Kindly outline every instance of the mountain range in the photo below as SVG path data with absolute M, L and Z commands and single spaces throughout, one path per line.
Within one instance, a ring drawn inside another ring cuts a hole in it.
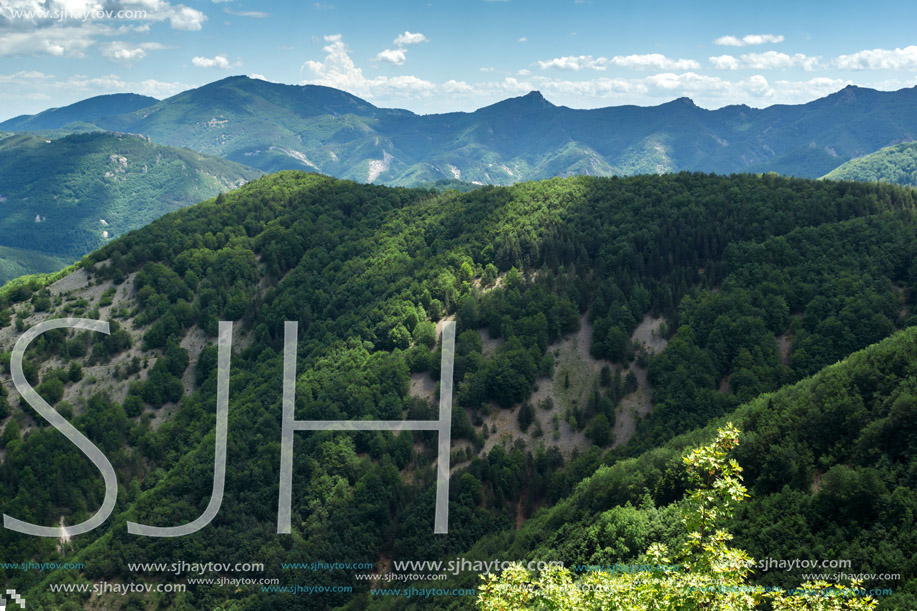
M 886 92 L 852 86 L 804 105 L 777 105 L 757 110 L 740 104 L 707 111 L 685 97 L 654 107 L 623 106 L 583 110 L 554 105 L 536 91 L 473 111 L 421 116 L 406 110 L 380 108 L 355 96 L 329 87 L 285 85 L 236 75 L 162 100 L 131 95 L 94 97 L 74 105 L 0 123 L 0 130 L 114 131 L 141 134 L 160 144 L 189 148 L 269 172 L 284 169 L 301 169 L 359 181 L 409 186 L 453 178 L 477 184 L 503 184 L 577 174 L 616 175 L 694 171 L 722 173 L 771 171 L 802 177 L 821 177 L 848 161 L 917 136 L 917 88 Z

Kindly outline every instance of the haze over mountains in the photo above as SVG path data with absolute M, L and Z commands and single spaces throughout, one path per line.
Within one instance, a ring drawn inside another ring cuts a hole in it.
M 917 132 L 917 88 L 886 92 L 852 86 L 810 103 L 757 109 L 732 105 L 714 111 L 702 109 L 685 97 L 654 107 L 622 106 L 581 111 L 553 104 L 536 91 L 468 113 L 418 115 L 406 110 L 379 108 L 350 94 L 329 87 L 283 85 L 236 75 L 158 102 L 142 96 L 104 96 L 30 117 L 18 117 L 0 124 L 2 130 L 106 130 L 142 134 L 161 144 L 185 147 L 268 171 L 302 169 L 365 182 L 412 185 L 449 178 L 483 184 L 504 184 L 576 174 L 625 175 L 689 170 L 721 173 L 771 171 L 803 177 L 820 177 L 850 160 L 891 145 L 912 140 Z

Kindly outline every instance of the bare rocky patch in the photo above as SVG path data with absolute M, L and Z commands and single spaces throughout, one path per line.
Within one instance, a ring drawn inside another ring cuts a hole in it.
M 645 347 L 648 353 L 657 354 L 663 351 L 668 344 L 668 340 L 665 339 L 661 330 L 661 326 L 665 321 L 663 317 L 653 318 L 648 314 L 642 320 L 633 333 L 632 340 L 635 345 Z

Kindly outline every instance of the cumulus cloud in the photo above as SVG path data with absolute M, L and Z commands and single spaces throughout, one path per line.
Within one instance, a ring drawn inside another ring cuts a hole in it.
M 447 93 L 451 94 L 462 93 L 472 93 L 476 90 L 473 86 L 463 81 L 450 80 L 442 84 L 442 90 Z
M 61 106 L 73 103 L 86 98 L 104 94 L 128 92 L 146 95 L 160 99 L 171 96 L 189 88 L 189 84 L 177 82 L 164 82 L 151 79 L 138 82 L 126 80 L 114 74 L 91 78 L 86 76 L 76 75 L 65 78 L 58 78 L 53 75 L 36 71 L 21 71 L 11 74 L 0 74 L 0 105 L 4 113 L 0 120 L 21 114 L 29 114 L 41 111 L 51 106 Z
M 615 56 L 610 59 L 609 63 L 621 67 L 640 69 L 683 70 L 692 70 L 700 69 L 701 65 L 697 61 L 689 59 L 671 59 L 659 54 L 645 54 L 643 55 Z
M 657 54 L 600 57 L 587 55 L 560 57 L 536 63 L 533 74 L 528 70 L 513 71 L 513 76 L 497 76 L 498 71 L 485 70 L 479 73 L 481 81 L 450 79 L 435 83 L 416 76 L 368 76 L 355 64 L 341 34 L 324 37 L 323 59 L 306 61 L 302 66 L 303 82 L 343 89 L 382 106 L 398 106 L 427 111 L 446 112 L 459 109 L 470 110 L 538 88 L 553 103 L 579 107 L 610 106 L 620 104 L 656 105 L 685 95 L 706 109 L 735 104 L 762 107 L 777 103 L 788 104 L 804 103 L 841 89 L 850 82 L 844 79 L 822 77 L 796 80 L 770 78 L 767 71 L 788 69 L 809 70 L 834 66 L 836 62 L 802 54 L 780 53 L 773 51 L 711 57 L 709 66 L 727 70 L 744 69 L 757 71 L 738 78 L 719 72 L 703 73 L 698 62 L 688 59 L 676 59 Z M 900 64 L 879 63 L 875 60 L 857 59 L 860 64 L 889 68 Z M 645 74 L 617 72 L 615 68 L 641 69 Z M 400 56 L 393 54 L 391 63 L 402 65 Z M 393 46 L 388 52 L 407 51 Z
M 432 95 L 437 88 L 433 83 L 413 76 L 386 77 L 382 76 L 371 78 L 365 76 L 361 68 L 357 68 L 350 56 L 350 51 L 340 34 L 323 36 L 327 44 L 322 48 L 326 55 L 323 61 L 307 60 L 301 68 L 311 76 L 301 84 L 314 84 L 338 88 L 362 97 L 403 97 L 414 98 Z
M 147 51 L 161 50 L 166 48 L 163 44 L 152 42 L 148 43 L 134 44 L 122 41 L 115 41 L 101 45 L 101 52 L 102 56 L 114 62 L 121 63 L 129 66 L 145 57 Z
M 762 75 L 754 75 L 748 78 L 735 81 L 693 72 L 677 73 L 665 72 L 640 78 L 626 79 L 597 78 L 585 81 L 556 80 L 539 77 L 533 78 L 533 85 L 544 92 L 550 99 L 562 102 L 569 100 L 583 106 L 583 100 L 599 101 L 604 100 L 611 104 L 633 103 L 652 104 L 668 101 L 677 97 L 688 96 L 702 107 L 713 108 L 740 103 L 758 107 L 779 103 L 802 103 L 828 94 L 843 88 L 848 82 L 839 79 L 817 78 L 805 81 L 778 80 L 772 83 Z
M 784 35 L 762 34 L 750 34 L 740 38 L 735 36 L 721 36 L 714 41 L 714 44 L 722 46 L 734 46 L 738 47 L 758 45 L 770 43 L 779 43 L 785 40 Z
M 212 68 L 227 69 L 240 66 L 242 62 L 231 63 L 226 54 L 221 54 L 212 58 L 197 56 L 192 59 L 192 66 L 203 68 Z
M 48 55 L 58 57 L 84 57 L 86 49 L 94 45 L 96 36 L 104 33 L 102 28 L 92 25 L 81 27 L 56 27 L 27 32 L 9 32 L 0 37 L 0 57 L 19 56 L 35 56 Z
M 745 67 L 756 69 L 782 69 L 798 67 L 808 71 L 817 67 L 821 57 L 808 56 L 800 53 L 790 55 L 773 51 L 769 51 L 764 53 L 754 53 L 743 55 L 742 58 Z
M 380 52 L 375 56 L 374 60 L 378 62 L 384 62 L 399 66 L 403 65 L 406 61 L 407 57 L 407 51 L 406 46 L 429 42 L 429 40 L 423 33 L 413 33 L 408 30 L 403 33 L 398 35 L 393 41 L 394 49 L 386 49 Z
M 207 16 L 200 11 L 183 5 L 179 5 L 174 7 L 169 7 L 168 10 L 162 12 L 163 19 L 168 19 L 172 29 L 190 31 L 200 31 L 204 22 L 207 21 Z M 155 4 L 169 4 L 164 2 L 155 2 Z
M 735 57 L 730 55 L 723 55 L 708 58 L 710 62 L 716 69 L 727 69 L 734 70 L 739 68 L 741 64 L 739 60 Z
M 48 55 L 62 57 L 84 57 L 87 49 L 97 44 L 102 37 L 132 32 L 148 32 L 152 23 L 165 22 L 173 29 L 190 31 L 201 30 L 208 17 L 202 12 L 182 4 L 174 4 L 166 0 L 15 0 L 15 10 L 31 13 L 31 17 L 19 16 L 14 18 L 9 7 L 0 14 L 0 26 L 4 32 L 0 39 L 0 56 L 33 56 Z M 110 51 L 105 47 L 106 57 L 119 61 L 141 59 L 141 54 L 134 48 L 131 54 L 128 50 Z M 123 18 L 115 18 L 118 11 L 125 11 Z
M 651 69 L 672 70 L 695 70 L 701 67 L 698 61 L 687 59 L 672 59 L 660 54 L 635 54 L 626 56 L 615 56 L 611 58 L 601 57 L 596 58 L 591 55 L 567 56 L 537 62 L 538 66 L 543 70 L 551 68 L 561 70 L 576 71 L 584 69 L 599 70 L 606 70 L 609 66 L 645 70 Z
M 718 56 L 709 58 L 710 63 L 716 68 L 734 70 L 740 68 L 762 70 L 798 68 L 809 71 L 819 67 L 821 56 L 809 56 L 799 53 L 791 55 L 774 51 L 768 51 L 763 53 L 752 53 L 744 54 L 739 58 L 729 55 Z
M 406 53 L 404 49 L 385 49 L 377 54 L 375 58 L 376 60 L 393 64 L 399 66 L 403 65 L 406 60 Z
M 393 42 L 394 45 L 402 48 L 403 46 L 429 42 L 429 40 L 423 33 L 412 33 L 406 30 L 404 33 L 399 35 Z
M 604 70 L 606 65 L 599 63 L 602 58 L 597 59 L 590 55 L 582 55 L 578 56 L 567 56 L 555 58 L 549 60 L 537 61 L 538 66 L 543 70 L 550 69 L 554 69 L 572 71 L 578 71 L 582 69 L 589 68 L 599 70 Z
M 917 46 L 912 45 L 904 48 L 865 50 L 848 55 L 841 55 L 836 59 L 835 64 L 838 68 L 852 70 L 917 70 Z

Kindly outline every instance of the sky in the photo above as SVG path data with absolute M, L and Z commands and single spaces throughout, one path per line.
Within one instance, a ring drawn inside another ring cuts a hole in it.
M 890 91 L 917 84 L 917 2 L 786 1 L 752 2 L 561 0 L 281 1 L 221 0 L 0 0 L 0 120 L 108 93 L 131 92 L 162 98 L 238 73 L 286 84 L 320 84 L 345 90 L 379 106 L 404 108 L 420 113 L 468 111 L 537 89 L 551 102 L 576 108 L 592 108 L 628 104 L 657 105 L 686 95 L 705 109 L 740 103 L 755 107 L 808 102 L 851 84 Z

